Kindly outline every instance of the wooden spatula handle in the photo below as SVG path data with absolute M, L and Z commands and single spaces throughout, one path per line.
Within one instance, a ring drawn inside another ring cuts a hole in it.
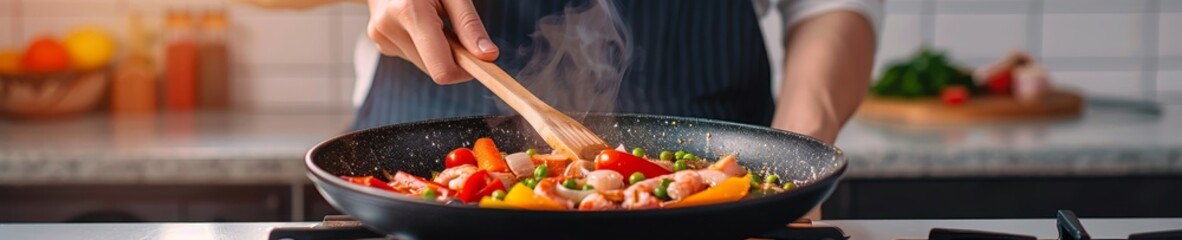
M 542 126 L 543 112 L 557 111 L 554 108 L 545 103 L 526 89 L 515 79 L 494 63 L 485 61 L 477 58 L 467 50 L 453 38 L 449 37 L 449 42 L 455 59 L 459 66 L 467 71 L 480 82 L 536 127 Z

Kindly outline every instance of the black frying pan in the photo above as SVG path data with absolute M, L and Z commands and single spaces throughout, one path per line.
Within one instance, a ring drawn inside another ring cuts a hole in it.
M 391 125 L 349 133 L 323 142 L 310 150 L 306 160 L 309 176 L 330 204 L 375 230 L 403 238 L 418 239 L 516 239 L 520 238 L 543 239 L 739 239 L 777 229 L 802 216 L 829 196 L 846 170 L 846 159 L 837 148 L 803 135 L 764 127 L 701 119 L 644 115 L 610 114 L 590 114 L 582 122 L 611 144 L 623 144 L 630 148 L 641 147 L 652 153 L 662 150 L 685 150 L 712 160 L 729 153 L 738 153 L 742 165 L 778 174 L 783 179 L 802 180 L 796 189 L 785 193 L 721 204 L 674 209 L 592 212 L 567 212 L 490 209 L 433 203 L 349 183 L 340 179 L 341 175 L 364 176 L 381 176 L 381 170 L 402 170 L 422 177 L 444 168 L 442 160 L 448 152 L 458 147 L 469 146 L 476 138 L 491 136 L 503 152 L 518 152 L 530 147 L 542 149 L 546 146 L 522 118 L 502 116 L 460 118 Z

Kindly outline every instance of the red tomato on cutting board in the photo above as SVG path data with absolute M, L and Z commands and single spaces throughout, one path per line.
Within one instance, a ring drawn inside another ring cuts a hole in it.
M 69 70 L 71 63 L 70 56 L 65 46 L 60 42 L 50 37 L 39 37 L 29 45 L 24 54 L 21 61 L 21 65 L 22 71 L 32 73 L 49 73 Z

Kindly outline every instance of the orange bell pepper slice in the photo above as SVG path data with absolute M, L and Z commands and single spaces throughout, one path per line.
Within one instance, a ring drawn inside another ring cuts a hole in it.
M 667 208 L 687 207 L 735 201 L 739 200 L 747 196 L 750 187 L 751 175 L 749 174 L 741 178 L 737 177 L 730 177 L 713 187 L 689 196 L 677 202 L 663 206 Z

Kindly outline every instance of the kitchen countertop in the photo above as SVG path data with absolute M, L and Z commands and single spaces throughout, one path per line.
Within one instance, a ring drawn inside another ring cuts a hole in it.
M 165 239 L 266 239 L 271 229 L 278 227 L 311 227 L 317 222 L 280 222 L 278 223 L 96 223 L 74 224 L 0 224 L 0 238 L 9 239 Z M 989 220 L 838 220 L 813 222 L 819 225 L 837 226 L 854 240 L 874 239 L 881 240 L 903 238 L 926 238 L 928 231 L 933 227 L 948 228 L 969 229 L 1031 235 L 1041 238 L 1056 238 L 1057 234 L 1054 219 L 991 219 Z M 1093 238 L 1125 238 L 1131 233 L 1137 233 L 1177 229 L 1182 223 L 1182 219 L 1159 219 L 1081 219 L 1081 222 Z
M 298 113 L 231 113 L 167 113 L 158 115 L 114 118 L 110 116 L 98 114 L 81 118 L 51 122 L 26 122 L 0 121 L 0 169 L 0 184 L 111 183 L 142 183 L 165 184 L 205 183 L 229 184 L 252 183 L 301 183 L 307 181 L 302 159 L 308 149 L 327 138 L 347 132 L 352 123 L 352 116 L 348 114 Z
M 30 122 L 0 121 L 0 185 L 38 184 L 185 184 L 306 183 L 302 159 L 308 149 L 319 142 L 348 130 L 353 116 L 345 113 L 270 113 L 202 113 L 195 115 L 173 113 L 149 117 L 114 118 L 100 114 L 56 122 Z M 852 160 L 848 178 L 996 177 L 1003 176 L 1141 176 L 1182 175 L 1182 109 L 1182 105 L 1165 105 L 1159 115 L 1090 105 L 1081 119 L 991 125 L 906 127 L 853 120 L 842 132 L 837 143 Z

